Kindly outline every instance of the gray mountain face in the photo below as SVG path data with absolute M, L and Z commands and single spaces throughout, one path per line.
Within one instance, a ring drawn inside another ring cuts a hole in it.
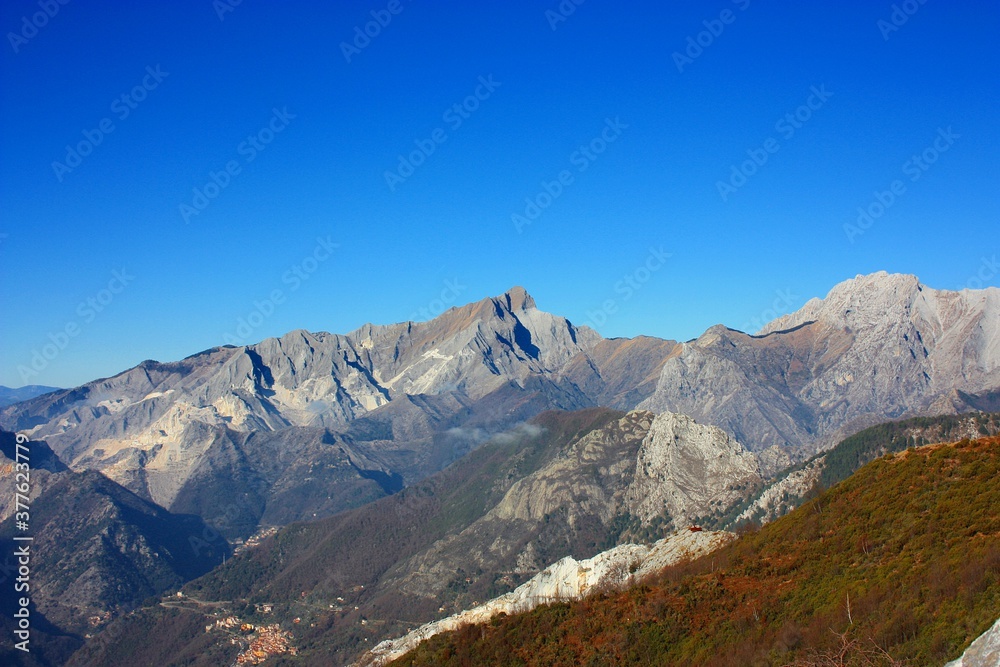
M 496 432 L 551 408 L 572 409 L 597 405 L 630 407 L 652 393 L 661 365 L 677 344 L 653 338 L 604 340 L 594 331 L 538 310 L 523 289 L 515 288 L 502 296 L 452 309 L 430 322 L 364 326 L 348 335 L 297 331 L 250 346 L 216 348 L 173 363 L 146 362 L 117 376 L 15 405 L 0 412 L 0 423 L 46 441 L 74 469 L 97 469 L 140 495 L 168 508 L 196 513 L 217 523 L 225 533 L 246 537 L 258 522 L 310 518 L 362 504 L 444 467 Z M 221 515 L 217 497 L 230 499 Z M 281 492 L 283 509 L 274 509 Z
M 428 322 L 363 327 L 346 335 L 297 331 L 249 346 L 216 348 L 173 363 L 146 362 L 115 377 L 45 395 L 0 410 L 0 425 L 45 439 L 72 469 L 98 469 L 134 492 L 167 508 L 202 515 L 230 537 L 247 537 L 259 524 L 320 517 L 389 494 L 449 464 L 497 433 L 548 409 L 577 409 L 596 405 L 688 414 L 703 424 L 719 426 L 756 454 L 763 477 L 866 426 L 891 418 L 992 407 L 1000 395 L 1000 289 L 952 292 L 928 289 L 911 276 L 880 273 L 849 280 L 753 336 L 717 326 L 685 345 L 653 338 L 604 339 L 592 330 L 541 311 L 523 289 L 453 309 Z
M 683 346 L 665 362 L 655 393 L 639 405 L 655 412 L 674 410 L 722 427 L 756 452 L 777 446 L 797 457 L 827 448 L 846 435 L 877 422 L 913 415 L 951 413 L 971 409 L 989 409 L 1000 383 L 1000 289 L 946 291 L 927 288 L 913 276 L 878 273 L 849 280 L 837 285 L 825 299 L 812 299 L 802 309 L 771 322 L 756 336 L 717 326 Z
M 762 482 L 758 461 L 755 456 L 718 427 L 702 425 L 684 415 L 663 412 L 654 419 L 639 451 L 633 480 L 626 497 L 630 514 L 646 522 L 665 513 L 680 528 L 684 523 L 728 507 Z

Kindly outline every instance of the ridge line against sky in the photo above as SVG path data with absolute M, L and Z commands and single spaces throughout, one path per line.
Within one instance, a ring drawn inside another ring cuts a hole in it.
M 610 337 L 644 335 L 687 340 L 718 323 L 741 329 L 794 310 L 851 276 L 882 270 L 913 274 L 938 290 L 999 285 L 995 156 L 1000 153 L 1000 68 L 993 44 L 1000 22 L 997 3 L 869 2 L 791 6 L 736 0 L 684 4 L 528 1 L 500 6 L 437 7 L 408 0 L 339 3 L 333 7 L 205 0 L 123 6 L 15 0 L 0 8 L 4 35 L 0 105 L 8 122 L 0 130 L 0 249 L 4 314 L 0 383 L 71 386 L 119 372 L 147 358 L 170 360 L 225 343 L 248 343 L 296 329 L 348 332 L 365 323 L 426 319 L 445 309 L 522 284 L 544 309 Z

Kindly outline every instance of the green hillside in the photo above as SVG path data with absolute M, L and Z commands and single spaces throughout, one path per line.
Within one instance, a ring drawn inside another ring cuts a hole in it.
M 771 483 L 775 483 L 793 473 L 811 465 L 819 465 L 818 486 L 811 493 L 831 487 L 849 477 L 863 466 L 888 453 L 900 452 L 912 447 L 935 443 L 956 441 L 968 436 L 991 436 L 1000 434 L 1000 413 L 975 412 L 962 414 L 912 418 L 874 425 L 849 436 L 827 451 L 816 455 L 779 473 Z M 738 517 L 760 497 L 767 487 L 762 488 L 723 511 L 703 517 L 699 522 L 706 528 L 729 530 L 738 530 L 746 521 L 739 521 Z M 783 508 L 786 513 L 803 503 L 803 497 L 793 496 L 784 499 Z M 759 511 L 753 518 L 753 522 L 764 523 Z M 642 537 L 643 531 L 635 531 Z

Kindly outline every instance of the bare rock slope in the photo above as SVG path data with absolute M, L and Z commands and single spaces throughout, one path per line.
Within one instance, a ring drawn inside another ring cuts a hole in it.
M 788 449 L 796 456 L 831 446 L 847 434 L 878 422 L 907 416 L 966 411 L 1000 388 L 1000 289 L 950 291 L 930 289 L 913 276 L 880 272 L 846 281 L 834 287 L 825 299 L 812 299 L 797 311 L 771 322 L 755 336 L 716 325 L 696 340 L 686 343 L 666 361 L 655 392 L 639 406 L 651 410 L 680 412 L 723 428 L 756 452 L 775 446 Z
M 947 663 L 946 667 L 994 667 L 1000 664 L 1000 619 L 990 629 L 974 641 L 958 660 Z
M 275 500 L 262 490 L 279 484 L 282 473 L 269 463 L 279 451 L 285 461 L 308 461 L 310 470 L 296 470 L 297 476 L 318 480 L 313 496 L 338 496 L 329 479 L 357 488 L 355 506 L 442 468 L 493 434 L 550 408 L 573 409 L 598 405 L 628 408 L 652 393 L 662 363 L 676 343 L 650 338 L 605 340 L 592 330 L 539 310 L 525 290 L 516 287 L 503 295 L 455 308 L 428 322 L 364 326 L 347 335 L 296 331 L 249 346 L 215 348 L 174 363 L 145 362 L 116 376 L 43 396 L 0 410 L 0 424 L 44 440 L 73 469 L 96 469 L 159 505 L 209 516 L 212 510 L 196 499 L 224 495 L 245 498 L 238 510 L 245 516 L 235 533 L 246 534 Z M 308 518 L 353 506 L 347 502 L 320 507 L 304 502 L 302 514 L 284 519 Z
M 513 591 L 473 608 L 417 628 L 401 638 L 383 641 L 355 664 L 377 666 L 386 664 L 410 651 L 422 641 L 439 633 L 452 631 L 466 625 L 483 623 L 500 614 L 512 614 L 526 612 L 544 604 L 579 599 L 596 590 L 622 588 L 681 560 L 695 558 L 715 550 L 732 539 L 733 534 L 724 532 L 692 532 L 685 529 L 649 545 L 624 544 L 581 561 L 568 556 L 553 564 Z
M 668 412 L 657 416 L 653 421 L 638 455 L 634 479 L 628 491 L 627 502 L 630 514 L 646 521 L 666 512 L 678 525 L 730 505 L 762 481 L 757 458 L 720 428 L 699 424 L 687 416 Z

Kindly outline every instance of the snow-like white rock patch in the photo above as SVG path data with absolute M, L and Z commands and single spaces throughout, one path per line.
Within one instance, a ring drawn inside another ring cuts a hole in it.
M 422 641 L 440 633 L 452 631 L 466 625 L 486 622 L 500 613 L 510 614 L 527 612 L 543 604 L 578 599 L 600 588 L 621 588 L 633 581 L 689 558 L 694 558 L 713 551 L 730 541 L 735 536 L 731 533 L 707 531 L 693 532 L 685 528 L 651 545 L 624 544 L 581 561 L 568 556 L 553 564 L 513 591 L 473 608 L 417 628 L 403 637 L 381 642 L 355 664 L 376 667 L 386 664 L 412 650 Z
M 945 667 L 997 667 L 1000 663 L 1000 619 L 987 631 L 973 642 L 960 658 L 945 665 Z

